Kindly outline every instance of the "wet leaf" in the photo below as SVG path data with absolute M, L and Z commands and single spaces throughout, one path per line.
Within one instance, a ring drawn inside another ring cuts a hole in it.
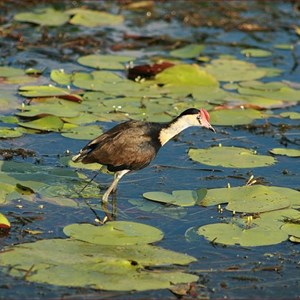
M 198 230 L 198 234 L 204 236 L 208 240 L 214 243 L 229 245 L 240 245 L 244 247 L 264 246 L 277 244 L 283 241 L 287 240 L 288 236 L 285 232 L 278 230 L 274 230 L 262 227 L 246 228 L 241 227 L 235 224 L 216 223 L 202 226 Z
M 300 119 L 300 113 L 296 112 L 284 112 L 280 114 L 280 116 L 285 117 L 287 117 L 293 120 L 296 119 Z
M 30 12 L 18 13 L 14 16 L 14 20 L 22 22 L 27 22 L 36 24 L 44 26 L 60 26 L 64 24 L 68 21 L 69 17 L 68 15 L 63 12 L 52 9 L 54 8 L 48 7 L 50 8 L 37 9 L 33 12 Z
M 9 229 L 11 226 L 10 222 L 9 221 L 5 215 L 1 213 L 0 214 L 0 231 L 4 229 L 5 230 Z
M 285 155 L 291 157 L 300 157 L 300 150 L 296 149 L 279 148 L 274 148 L 270 150 L 270 153 L 277 155 Z
M 66 13 L 73 16 L 70 21 L 71 24 L 80 25 L 88 27 L 109 26 L 114 26 L 123 23 L 124 19 L 125 18 L 121 15 L 116 15 L 101 11 L 92 10 L 79 8 L 77 8 L 66 11 Z
M 240 60 L 234 59 L 223 58 L 219 58 L 211 61 L 211 63 L 205 66 L 205 70 L 210 74 L 214 76 L 217 80 L 221 81 L 232 82 L 247 81 L 262 78 L 267 74 L 266 70 L 260 69 L 254 64 Z
M 178 86 L 185 85 L 189 86 L 192 85 L 197 85 L 198 87 L 207 86 L 218 87 L 218 82 L 212 75 L 208 74 L 205 70 L 200 68 L 197 64 L 190 65 L 186 64 L 180 64 L 166 69 L 162 72 L 156 75 L 155 79 L 158 83 L 168 85 L 168 84 L 175 85 L 180 85 Z
M 281 230 L 282 230 L 288 234 L 298 238 L 300 238 L 300 224 L 296 224 L 286 223 L 288 224 L 284 224 L 281 228 Z
M 0 127 L 0 138 L 4 138 L 2 139 L 9 138 L 15 138 L 19 137 L 23 135 L 23 132 L 18 128 L 2 127 Z
M 33 121 L 25 122 L 19 122 L 18 124 L 23 127 L 31 129 L 34 129 L 42 131 L 61 131 L 61 130 L 63 127 L 63 121 L 59 118 L 55 116 L 46 116 Z
M 25 74 L 24 70 L 17 68 L 12 67 L 0 66 L 0 77 L 14 77 L 21 76 Z
M 234 168 L 251 168 L 268 166 L 273 164 L 277 161 L 273 157 L 264 155 L 259 155 L 254 151 L 248 149 L 236 147 L 213 147 L 205 149 L 190 149 L 188 154 L 191 159 L 206 165 L 217 166 L 221 167 Z
M 54 86 L 23 86 L 19 88 L 19 94 L 25 97 L 30 97 L 28 98 L 35 97 L 49 97 L 62 96 L 66 96 L 71 95 L 71 94 L 70 90 L 66 89 L 59 88 Z
M 143 194 L 143 197 L 152 201 L 154 201 L 169 204 L 180 206 L 191 206 L 195 205 L 196 202 L 201 200 L 198 195 L 197 192 L 190 190 L 178 190 L 174 191 L 170 194 L 162 192 L 147 192 Z
M 210 112 L 211 122 L 211 124 L 216 125 L 226 126 L 243 125 L 252 123 L 255 119 L 262 119 L 268 117 L 263 112 L 253 109 L 225 109 L 221 110 L 218 110 Z
M 90 140 L 91 140 L 97 137 L 103 133 L 103 132 L 99 126 L 95 125 L 90 125 L 88 126 L 79 126 L 71 129 L 62 133 L 62 136 L 73 139 Z
M 80 240 L 96 244 L 105 245 L 122 245 L 145 244 L 155 242 L 161 240 L 163 237 L 163 233 L 157 228 L 139 223 L 122 221 L 115 221 L 104 224 L 103 226 L 95 226 L 88 224 L 71 224 L 64 228 L 64 233 L 68 236 Z
M 252 48 L 247 48 L 249 49 L 244 49 L 240 52 L 247 57 L 268 57 L 272 55 L 272 52 L 270 51 L 260 49 Z
M 63 71 L 65 70 L 59 69 L 61 70 L 52 70 L 50 74 L 50 78 L 57 83 L 61 85 L 70 85 L 71 83 L 72 76 L 71 74 L 67 74 Z
M 107 55 L 86 55 L 88 56 L 83 56 L 78 59 L 78 63 L 89 67 L 101 69 L 120 70 L 124 70 L 125 66 L 125 64 L 135 59 L 133 58 L 135 57 L 127 56 Z
M 248 186 L 224 188 L 209 189 L 205 198 L 200 203 L 200 205 L 207 206 L 215 205 L 224 203 L 228 203 L 226 209 L 233 211 L 248 213 L 255 213 L 268 211 L 285 208 L 289 207 L 289 206 L 297 208 L 300 204 L 300 192 L 287 188 L 271 186 L 270 187 L 261 185 L 256 185 L 252 186 Z
M 41 240 L 34 243 L 27 243 L 8 248 L 11 251 L 6 251 L 1 254 L 1 270 L 7 272 L 12 276 L 18 277 L 31 282 L 45 283 L 59 286 L 86 287 L 105 290 L 124 291 L 139 290 L 139 291 L 155 289 L 170 288 L 173 284 L 193 282 L 197 280 L 198 276 L 188 274 L 174 270 L 171 271 L 160 267 L 159 272 L 146 267 L 153 266 L 162 266 L 170 264 L 187 264 L 195 260 L 193 257 L 149 245 L 117 246 L 98 245 L 87 243 L 71 239 L 54 239 L 52 240 Z
M 171 56 L 180 58 L 185 59 L 194 58 L 198 56 L 204 49 L 204 45 L 200 44 L 191 44 L 172 51 L 170 53 Z

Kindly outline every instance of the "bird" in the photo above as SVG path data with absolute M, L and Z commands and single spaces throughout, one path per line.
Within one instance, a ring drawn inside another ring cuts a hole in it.
M 82 162 L 83 164 L 98 163 L 107 167 L 107 170 L 114 173 L 114 178 L 111 184 L 102 197 L 102 203 L 107 203 L 111 192 L 115 191 L 120 180 L 124 175 L 130 172 L 139 170 L 147 167 L 156 156 L 160 148 L 165 145 L 168 141 L 181 132 L 186 129 L 193 126 L 203 127 L 215 132 L 215 129 L 211 126 L 209 113 L 204 109 L 189 108 L 184 111 L 172 121 L 163 123 L 149 122 L 130 120 L 117 125 L 91 141 L 79 151 L 80 152 L 72 157 L 72 162 Z

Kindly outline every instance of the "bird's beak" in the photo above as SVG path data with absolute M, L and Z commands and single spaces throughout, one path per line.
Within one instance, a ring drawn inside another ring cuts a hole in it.
M 214 132 L 215 134 L 216 132 L 212 125 L 206 120 L 202 120 L 201 125 L 206 128 Z

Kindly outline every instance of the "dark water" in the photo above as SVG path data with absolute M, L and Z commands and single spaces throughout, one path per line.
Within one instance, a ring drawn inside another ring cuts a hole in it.
M 214 246 L 203 239 L 187 242 L 184 236 L 188 228 L 214 222 L 221 217 L 215 208 L 189 207 L 181 218 L 177 219 L 138 210 L 129 200 L 147 201 L 141 195 L 149 190 L 169 192 L 178 189 L 189 189 L 225 187 L 229 181 L 232 186 L 243 185 L 252 174 L 266 184 L 299 189 L 299 159 L 293 159 L 283 156 L 278 157 L 278 163 L 270 168 L 240 169 L 209 168 L 189 160 L 187 154 L 188 147 L 204 148 L 219 144 L 258 149 L 260 154 L 267 154 L 269 149 L 283 146 L 284 142 L 299 148 L 299 121 L 284 120 L 285 124 L 294 125 L 293 129 L 282 131 L 281 120 L 270 118 L 267 125 L 265 120 L 255 121 L 252 126 L 228 127 L 218 127 L 216 135 L 197 129 L 190 129 L 166 145 L 150 167 L 125 177 L 119 185 L 117 198 L 118 206 L 117 219 L 136 221 L 156 226 L 165 233 L 165 238 L 157 245 L 195 256 L 199 260 L 188 268 L 200 277 L 196 290 L 196 298 L 240 298 L 296 299 L 300 297 L 299 245 L 285 242 L 275 246 L 250 248 Z M 258 47 L 268 49 L 275 44 L 294 44 L 294 52 L 278 50 L 272 58 L 256 59 L 255 64 L 267 67 L 279 67 L 285 71 L 276 80 L 299 82 L 300 76 L 299 59 L 300 55 L 299 38 L 295 33 L 294 26 L 299 26 L 300 2 L 238 1 L 211 2 L 201 1 L 159 1 L 154 4 L 149 17 L 144 17 L 147 10 L 125 11 L 126 24 L 116 29 L 82 29 L 78 32 L 72 32 L 69 27 L 44 30 L 36 27 L 19 25 L 12 30 L 12 35 L 1 38 L 1 61 L 3 65 L 22 67 L 48 68 L 46 72 L 58 67 L 70 71 L 84 69 L 75 62 L 78 56 L 95 52 L 100 48 L 105 52 L 115 45 L 124 42 L 124 33 L 157 37 L 157 42 L 148 45 L 131 41 L 133 50 L 122 49 L 122 54 L 134 52 L 139 57 L 154 54 L 167 48 L 177 40 L 206 44 L 205 56 L 215 57 L 221 54 L 231 54 L 241 59 L 246 59 L 239 53 L 242 48 Z M 13 221 L 10 235 L 0 239 L 0 247 L 45 238 L 65 237 L 61 228 L 70 223 L 93 222 L 94 216 L 89 208 L 71 209 L 48 205 L 45 210 L 37 210 L 37 204 L 25 204 L 21 210 L 13 205 L 0 208 Z M 129 298 L 135 299 L 150 298 L 177 298 L 169 291 L 152 291 L 141 293 L 121 293 L 95 291 L 87 289 L 63 288 L 29 283 L 0 274 L 0 299 L 62 298 L 66 299 Z M 59 158 L 68 150 L 75 153 L 86 141 L 67 139 L 55 133 L 40 135 L 27 135 L 18 139 L 0 141 L 0 148 L 20 147 L 36 151 L 43 165 L 59 166 Z M 18 11 L 31 9 L 46 4 L 33 1 L 26 3 L 15 1 L 0 2 L 2 27 L 10 23 L 12 15 Z M 124 1 L 81 1 L 57 3 L 50 1 L 58 8 L 86 5 L 91 8 L 105 9 L 111 12 L 119 12 Z M 100 174 L 96 180 L 100 185 L 109 184 L 111 176 Z M 43 230 L 42 235 L 34 236 L 25 233 L 24 229 Z M 288 110 L 300 112 L 299 104 L 291 108 L 276 110 L 276 114 Z M 115 123 L 99 123 L 107 130 Z M 83 46 L 73 41 L 78 38 L 85 39 Z M 23 37 L 22 43 L 13 33 Z M 62 46 L 67 40 L 69 46 Z

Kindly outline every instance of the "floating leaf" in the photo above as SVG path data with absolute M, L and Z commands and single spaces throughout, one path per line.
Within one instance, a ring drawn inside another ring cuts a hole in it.
M 128 56 L 107 55 L 89 55 L 85 56 L 79 57 L 78 62 L 79 63 L 85 66 L 102 69 L 119 70 L 124 70 L 125 66 L 125 64 L 129 62 L 130 61 L 134 60 L 134 57 Z
M 167 85 L 168 84 L 177 85 L 182 86 L 180 85 L 185 85 L 189 86 L 191 85 L 195 85 L 199 87 L 205 86 L 209 86 L 218 87 L 218 82 L 212 75 L 208 74 L 205 70 L 200 68 L 197 64 L 190 65 L 184 64 L 180 64 L 166 69 L 162 72 L 156 75 L 155 80 L 159 83 Z
M 0 77 L 12 77 L 21 76 L 25 74 L 24 70 L 16 68 L 3 66 L 0 66 Z
M 224 203 L 228 203 L 225 209 L 248 213 L 254 213 L 268 211 L 285 208 L 290 206 L 297 208 L 300 204 L 300 192 L 287 188 L 258 185 L 250 186 L 209 189 L 206 196 L 200 203 L 200 205 L 207 206 L 215 205 Z
M 276 44 L 275 43 L 274 48 L 282 50 L 291 50 L 295 47 L 294 46 L 293 44 Z
M 1 213 L 0 214 L 0 231 L 4 229 L 5 231 L 11 227 L 11 225 L 9 221 L 5 215 Z
M 273 164 L 277 161 L 273 157 L 264 155 L 259 155 L 254 151 L 248 149 L 236 147 L 212 147 L 205 149 L 190 149 L 188 153 L 189 157 L 194 160 L 203 164 L 207 165 L 224 167 L 233 168 L 251 168 L 268 166 Z
M 19 137 L 23 135 L 23 132 L 18 128 L 2 127 L 0 127 L 0 138 L 15 138 Z
M 141 291 L 155 289 L 169 288 L 176 284 L 197 281 L 198 276 L 193 275 L 174 270 L 164 270 L 163 266 L 170 264 L 187 264 L 196 260 L 193 257 L 149 245 L 116 246 L 98 245 L 83 242 L 71 239 L 54 239 L 50 240 L 42 240 L 32 243 L 21 244 L 7 249 L 1 253 L 1 270 L 13 276 L 32 282 L 44 283 L 61 286 L 74 287 L 86 287 L 103 290 L 126 291 Z M 160 266 L 159 272 L 151 269 L 150 266 Z
M 33 121 L 27 122 L 20 122 L 19 125 L 26 128 L 44 131 L 60 131 L 63 127 L 63 121 L 59 118 L 55 116 L 47 116 Z
M 277 155 L 285 155 L 291 157 L 300 157 L 300 150 L 296 149 L 279 148 L 274 148 L 270 150 L 270 153 Z
M 288 236 L 285 232 L 278 230 L 271 229 L 262 227 L 246 228 L 241 227 L 234 224 L 217 223 L 201 226 L 198 230 L 198 234 L 203 235 L 206 239 L 215 243 L 223 244 L 228 245 L 240 245 L 244 247 L 264 246 L 277 244 L 283 241 L 287 240 Z
M 187 59 L 196 57 L 203 51 L 204 47 L 204 45 L 200 44 L 191 44 L 172 51 L 170 53 L 171 56 L 180 58 Z
M 281 227 L 281 231 L 282 230 L 288 234 L 298 238 L 300 238 L 300 224 L 298 223 L 299 224 L 291 223 L 287 223 L 285 224 Z M 297 220 L 299 221 L 300 219 L 298 218 Z
M 205 66 L 205 70 L 210 74 L 214 76 L 217 80 L 222 81 L 234 82 L 243 81 L 247 81 L 262 78 L 267 74 L 266 70 L 260 69 L 254 64 L 236 59 L 220 58 L 211 61 L 211 63 Z
M 244 49 L 240 52 L 247 57 L 267 57 L 272 55 L 272 52 L 270 51 L 260 49 L 252 48 L 247 48 L 249 49 Z
M 285 117 L 287 117 L 291 119 L 296 119 L 296 120 L 300 119 L 300 113 L 296 112 L 284 112 L 280 114 L 280 116 Z
M 266 118 L 266 115 L 260 111 L 252 109 L 227 109 L 225 110 L 219 110 L 210 112 L 211 122 L 211 124 L 215 125 L 226 126 L 243 125 L 252 123 L 255 119 L 259 119 Z
M 90 125 L 88 126 L 80 126 L 73 128 L 68 131 L 63 132 L 62 135 L 63 136 L 68 138 L 86 140 L 90 140 L 95 138 L 102 134 L 103 132 L 99 126 L 95 125 Z
M 169 204 L 180 206 L 191 206 L 195 205 L 196 202 L 201 200 L 198 195 L 197 192 L 190 190 L 177 190 L 172 192 L 172 194 L 170 194 L 162 192 L 148 192 L 143 194 L 144 197 L 150 200 L 159 202 Z
M 59 69 L 61 70 L 52 70 L 50 74 L 50 78 L 57 83 L 61 85 L 70 85 L 71 83 L 72 76 L 71 74 L 67 74 L 63 71 L 65 70 Z
M 163 238 L 163 234 L 160 230 L 156 228 L 151 226 L 133 222 L 119 221 L 115 221 L 113 222 L 109 222 L 102 226 L 95 226 L 88 224 L 71 224 L 64 228 L 64 232 L 66 235 L 76 239 L 92 243 L 103 245 L 124 245 L 143 244 L 150 243 L 161 240 Z
M 46 97 L 63 96 L 67 96 L 71 94 L 70 90 L 66 89 L 59 88 L 54 86 L 23 86 L 19 88 L 19 94 L 25 97 Z
M 60 26 L 64 24 L 68 21 L 69 17 L 68 15 L 63 12 L 58 11 L 53 9 L 54 8 L 48 7 L 50 8 L 38 9 L 33 12 L 29 12 L 19 13 L 15 14 L 14 18 L 16 21 L 33 23 L 36 24 L 44 26 Z
M 75 8 L 67 11 L 65 12 L 73 16 L 70 21 L 71 25 L 72 24 L 80 25 L 88 27 L 109 26 L 113 26 L 121 24 L 124 20 L 124 17 L 121 15 L 116 15 L 101 11 L 92 10 L 79 8 Z

